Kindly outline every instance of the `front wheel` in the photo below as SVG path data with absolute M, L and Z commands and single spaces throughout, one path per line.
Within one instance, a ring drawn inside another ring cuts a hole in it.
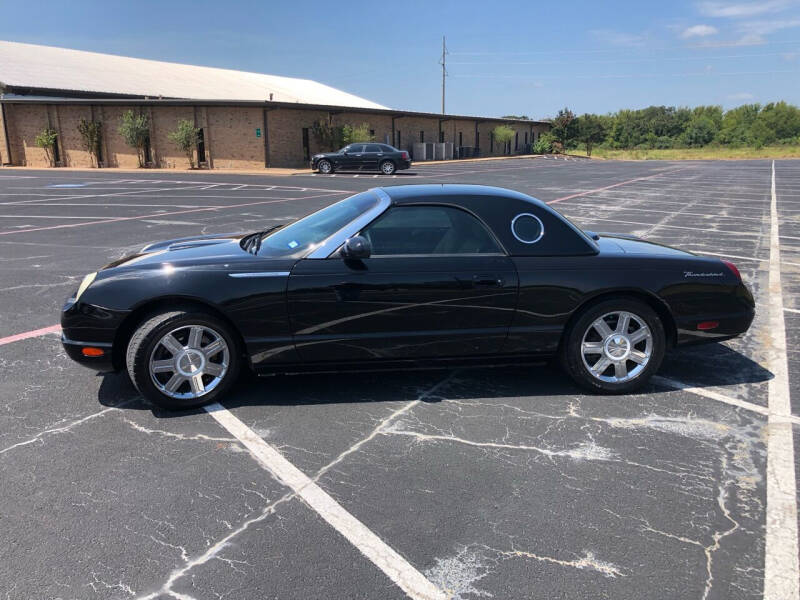
M 396 168 L 395 163 L 389 160 L 385 160 L 380 165 L 380 169 L 383 174 L 387 175 L 391 175 L 395 172 Z
M 145 398 L 166 409 L 175 410 L 188 408 L 213 402 L 226 393 L 238 376 L 241 360 L 237 340 L 224 322 L 207 313 L 191 311 L 173 311 L 157 314 L 144 321 L 133 334 L 129 342 L 126 355 L 127 370 L 134 385 Z
M 631 392 L 641 388 L 658 369 L 663 359 L 666 345 L 663 325 L 659 317 L 652 308 L 643 302 L 628 298 L 608 299 L 592 306 L 583 311 L 565 334 L 561 349 L 561 362 L 564 369 L 579 385 L 594 392 L 616 394 Z
M 320 160 L 317 166 L 318 171 L 322 174 L 329 174 L 333 172 L 333 166 L 331 162 L 325 159 Z

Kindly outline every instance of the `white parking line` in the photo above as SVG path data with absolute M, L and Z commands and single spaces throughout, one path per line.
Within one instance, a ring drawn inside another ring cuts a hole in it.
M 667 387 L 697 395 L 730 405 L 768 417 L 771 415 L 769 408 L 753 403 L 728 396 L 707 388 L 695 385 L 684 383 L 665 376 L 657 375 L 652 378 L 653 383 L 659 383 Z M 772 415 L 777 421 L 800 424 L 800 417 L 792 415 L 786 416 L 776 415 Z
M 794 313 L 800 314 L 800 310 L 784 307 L 784 311 Z
M 797 600 L 800 596 L 798 558 L 797 490 L 796 485 L 792 424 L 786 420 L 791 414 L 786 341 L 781 278 L 779 224 L 775 178 L 775 164 L 773 160 L 771 176 L 771 217 L 769 283 L 768 287 L 769 307 L 767 361 L 774 378 L 769 381 L 769 407 L 767 445 L 767 486 L 764 600 Z
M 217 403 L 204 407 L 212 417 L 246 447 L 257 461 L 284 485 L 290 488 L 316 512 L 384 573 L 410 597 L 416 600 L 444 600 L 448 597 L 399 554 L 339 504 L 310 478 L 292 464 L 279 452 L 223 406 Z

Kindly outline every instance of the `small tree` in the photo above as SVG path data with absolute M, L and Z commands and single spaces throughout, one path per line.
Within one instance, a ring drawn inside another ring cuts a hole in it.
M 344 125 L 342 129 L 343 135 L 343 141 L 345 145 L 348 144 L 358 142 L 367 142 L 374 141 L 374 137 L 370 132 L 370 128 L 367 123 L 363 123 L 356 126 L 348 125 Z
M 343 127 L 324 123 L 317 121 L 312 124 L 311 133 L 322 150 L 326 150 L 330 151 L 338 149 L 345 145 L 343 131 Z
M 188 160 L 190 168 L 195 168 L 194 157 L 194 153 L 199 141 L 200 129 L 195 127 L 193 122 L 185 119 L 179 120 L 177 129 L 168 133 L 167 137 L 185 154 Z
M 498 143 L 503 144 L 504 150 L 506 146 L 515 136 L 515 132 L 513 128 L 507 125 L 498 125 L 493 129 L 492 133 L 494 140 Z
M 576 139 L 585 145 L 587 156 L 591 156 L 592 148 L 595 144 L 598 144 L 604 141 L 606 137 L 606 130 L 605 125 L 602 119 L 596 115 L 590 114 L 585 114 L 575 120 Z
M 565 107 L 559 111 L 556 117 L 551 121 L 551 132 L 558 143 L 556 147 L 560 146 L 562 149 L 566 148 L 568 143 L 574 132 L 572 127 L 575 116 L 571 110 Z
M 129 110 L 122 114 L 122 119 L 118 130 L 128 146 L 136 149 L 138 162 L 139 167 L 144 167 L 146 162 L 146 149 L 149 143 L 150 131 L 150 126 L 149 119 L 146 115 L 140 114 L 135 114 L 133 110 Z
M 99 167 L 99 161 L 102 127 L 101 122 L 91 121 L 84 119 L 80 119 L 78 126 L 78 130 L 82 138 L 85 147 L 95 165 Z
M 42 148 L 45 152 L 46 157 L 50 166 L 54 166 L 55 147 L 57 142 L 57 131 L 48 126 L 44 129 L 35 137 L 34 142 L 37 147 Z

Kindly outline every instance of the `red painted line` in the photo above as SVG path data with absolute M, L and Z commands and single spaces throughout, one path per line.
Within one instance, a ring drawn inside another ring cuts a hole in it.
M 602 187 L 557 198 L 546 202 L 546 204 L 551 204 L 595 193 L 641 181 L 652 179 L 660 176 L 674 173 L 685 169 L 686 167 L 676 169 L 655 174 L 648 176 L 640 177 L 620 182 Z
M 0 346 L 31 338 L 38 337 L 52 333 L 57 333 L 61 331 L 60 325 L 52 325 L 52 326 L 16 334 L 6 337 L 0 338 Z
M 342 194 L 348 192 L 330 192 L 332 193 L 320 194 L 298 198 L 285 198 L 254 202 L 236 204 L 224 206 L 216 206 L 167 212 L 125 217 L 119 217 L 78 223 L 55 225 L 50 226 L 4 231 L 0 232 L 0 236 L 57 229 L 70 228 L 124 221 L 157 218 L 174 215 L 201 212 L 222 210 L 267 204 L 297 200 L 306 200 L 326 196 Z

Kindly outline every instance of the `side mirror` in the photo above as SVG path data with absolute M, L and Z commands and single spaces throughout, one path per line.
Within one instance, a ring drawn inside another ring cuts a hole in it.
M 363 236 L 354 236 L 345 240 L 341 250 L 341 257 L 349 259 L 361 259 L 368 258 L 371 254 L 371 246 L 369 241 Z

